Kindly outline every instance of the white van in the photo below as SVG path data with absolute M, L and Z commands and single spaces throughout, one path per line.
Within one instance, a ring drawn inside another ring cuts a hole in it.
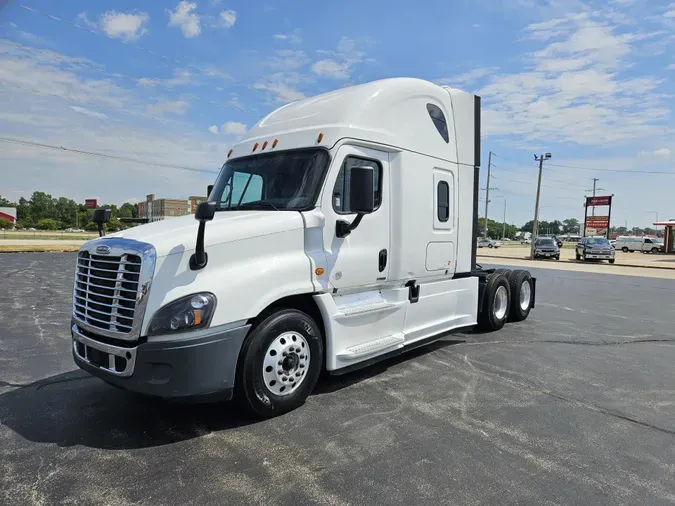
M 487 330 L 500 330 L 507 321 L 523 321 L 534 306 L 536 281 L 526 270 L 490 270 L 476 264 L 480 151 L 480 97 L 418 79 L 396 78 L 351 87 L 285 105 L 259 121 L 231 150 L 206 202 L 199 204 L 195 215 L 154 222 L 84 243 L 77 256 L 71 328 L 74 360 L 79 367 L 118 387 L 164 398 L 235 398 L 263 418 L 298 408 L 312 391 L 322 370 L 342 374 L 477 325 Z M 105 210 L 96 210 L 98 224 L 106 220 Z
M 633 252 L 638 251 L 646 253 L 648 252 L 657 253 L 664 251 L 664 245 L 661 239 L 637 236 L 620 236 L 616 238 L 615 249 L 620 250 L 624 252 Z

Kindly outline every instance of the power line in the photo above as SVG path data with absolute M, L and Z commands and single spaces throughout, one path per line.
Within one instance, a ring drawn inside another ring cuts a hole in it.
M 564 184 L 578 188 L 585 186 L 578 183 L 575 183 L 558 179 L 554 179 L 547 176 L 547 181 L 558 182 L 556 183 Z M 496 167 L 502 170 L 517 172 L 516 169 L 521 168 L 530 170 L 532 167 L 520 166 L 516 167 L 512 167 L 497 165 L 493 162 L 491 167 Z M 547 186 L 546 184 L 541 186 Z M 494 156 L 499 156 L 498 154 Z M 551 163 L 547 165 L 552 165 Z M 496 176 L 491 176 L 494 178 Z
M 78 65 L 92 69 L 109 77 L 126 79 L 142 86 L 151 86 L 186 97 L 206 102 L 213 105 L 225 108 L 233 108 L 245 113 L 250 114 L 250 112 L 235 104 L 224 104 L 200 97 L 190 93 L 183 92 L 149 81 L 143 81 L 139 79 L 119 73 L 114 73 L 108 72 L 99 67 L 79 60 L 76 65 Z M 27 50 L 53 58 L 61 61 L 68 62 L 68 59 L 54 54 L 45 52 L 35 48 L 7 41 L 3 41 L 3 43 L 16 47 L 23 50 Z
M 19 4 L 20 7 L 26 10 L 40 14 L 48 18 L 77 28 L 81 30 L 105 37 L 118 43 L 128 46 L 134 47 L 140 50 L 182 66 L 194 69 L 209 77 L 220 77 L 234 83 L 252 90 L 264 93 L 271 97 L 273 96 L 264 88 L 251 85 L 237 80 L 225 74 L 215 73 L 195 65 L 183 62 L 177 59 L 157 52 L 134 43 L 131 43 L 124 40 L 113 37 L 105 33 L 89 28 L 37 9 L 23 4 Z
M 592 168 L 576 166 L 569 165 L 553 164 L 548 164 L 548 165 L 557 167 L 577 169 L 577 170 L 596 171 L 608 172 L 625 173 L 645 174 L 666 175 L 670 175 L 675 176 L 675 172 L 661 171 L 634 170 L 626 169 L 618 169 L 596 168 Z
M 32 147 L 42 148 L 74 153 L 82 155 L 86 155 L 136 163 L 142 163 L 150 166 L 175 169 L 203 173 L 214 174 L 218 174 L 218 171 L 202 169 L 178 165 L 158 163 L 145 160 L 137 159 L 97 152 L 82 150 L 32 141 L 28 141 L 20 139 L 5 137 L 0 137 L 0 141 Z
M 624 169 L 595 168 L 561 164 L 547 163 L 548 166 L 566 168 L 589 171 L 614 172 L 619 173 L 651 174 L 658 175 L 671 175 L 675 176 L 675 172 L 661 171 L 638 170 Z M 493 152 L 493 156 L 519 163 L 518 161 Z

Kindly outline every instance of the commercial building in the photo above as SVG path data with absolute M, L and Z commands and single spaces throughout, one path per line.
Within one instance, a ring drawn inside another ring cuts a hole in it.
M 16 208 L 12 207 L 0 207 L 0 218 L 8 221 L 12 224 L 13 228 L 16 224 L 17 217 L 17 213 Z
M 664 243 L 665 253 L 675 253 L 675 219 L 670 219 L 672 220 L 657 222 L 653 223 L 654 226 L 664 226 Z
M 153 194 L 146 195 L 146 200 L 138 203 L 138 217 L 147 219 L 151 222 L 195 213 L 196 208 L 199 203 L 206 200 L 206 197 L 195 196 L 191 196 L 187 199 L 158 198 Z

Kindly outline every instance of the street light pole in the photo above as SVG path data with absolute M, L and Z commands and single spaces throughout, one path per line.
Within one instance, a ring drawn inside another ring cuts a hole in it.
M 531 245 L 530 258 L 532 261 L 534 258 L 534 254 L 536 238 L 538 233 L 538 220 L 539 210 L 540 194 L 543 165 L 544 159 L 551 159 L 551 153 L 546 153 L 545 155 L 541 155 L 538 157 L 534 155 L 535 160 L 539 162 L 539 169 L 537 189 L 536 196 L 535 211 L 533 223 L 533 228 Z

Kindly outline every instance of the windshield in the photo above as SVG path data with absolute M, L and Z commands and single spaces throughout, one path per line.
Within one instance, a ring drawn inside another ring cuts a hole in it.
M 610 246 L 610 244 L 608 240 L 604 238 L 591 238 L 593 239 L 588 239 L 588 243 L 589 245 L 598 246 Z
M 553 246 L 557 244 L 551 239 L 545 238 L 547 239 L 538 239 L 536 242 L 536 246 Z
M 231 160 L 225 163 L 209 196 L 209 200 L 218 202 L 217 211 L 224 211 L 242 209 L 290 210 L 306 210 L 314 206 L 329 163 L 330 156 L 326 150 L 321 148 L 306 149 L 263 154 Z

